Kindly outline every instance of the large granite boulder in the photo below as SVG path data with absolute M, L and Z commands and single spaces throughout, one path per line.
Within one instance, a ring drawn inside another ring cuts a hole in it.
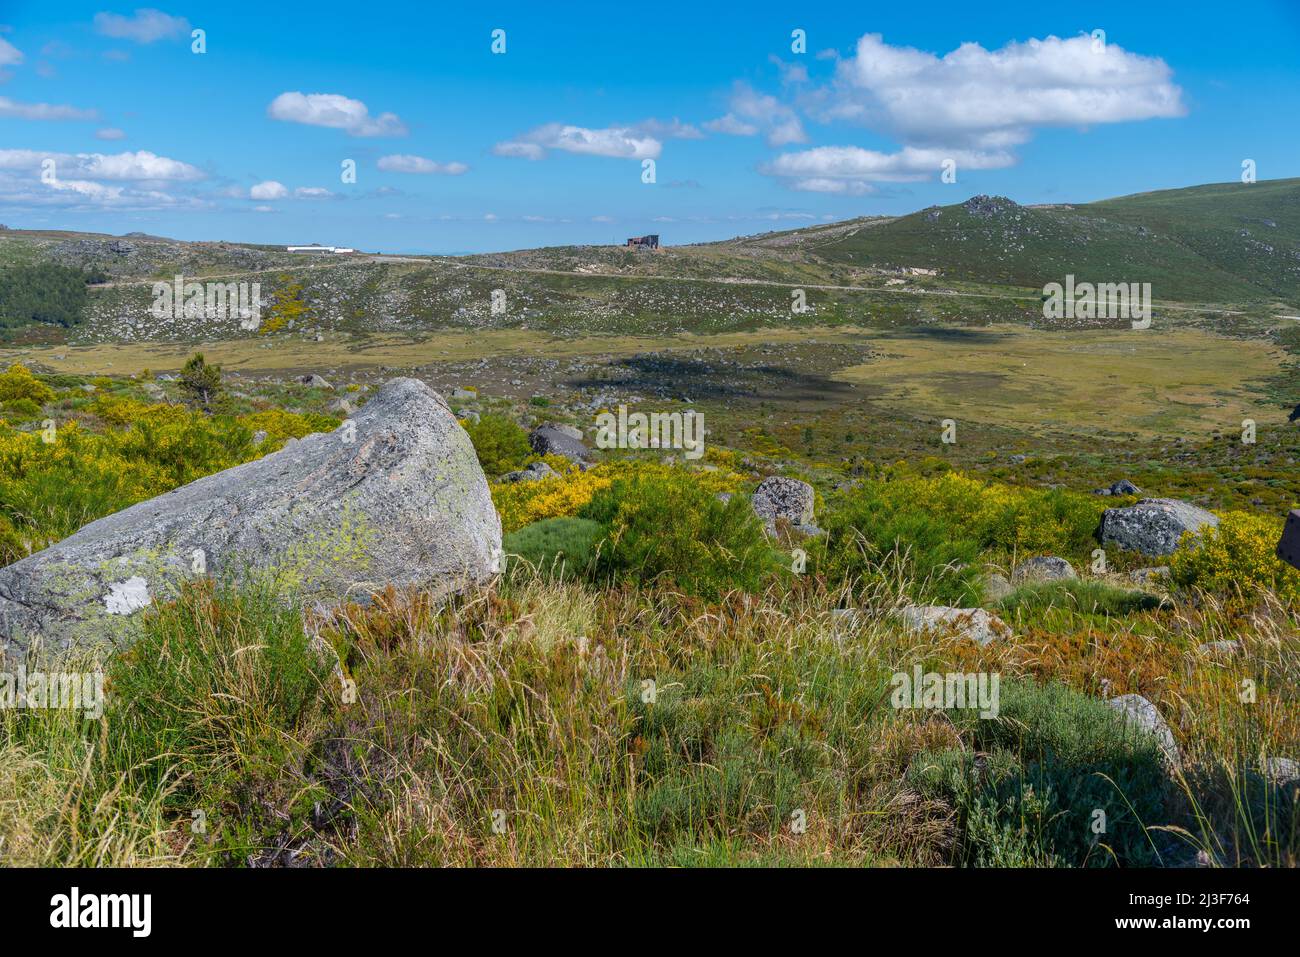
M 587 464 L 592 462 L 594 457 L 592 452 L 582 441 L 571 434 L 571 427 L 564 427 L 553 425 L 544 425 L 533 430 L 529 436 L 529 444 L 533 451 L 539 455 L 555 455 L 563 457 L 577 464 Z
M 441 397 L 418 379 L 391 380 L 353 417 L 331 433 L 311 435 L 261 459 L 210 476 L 87 525 L 64 541 L 0 570 L 0 658 L 22 654 L 38 633 L 47 649 L 106 642 L 118 646 L 129 637 L 133 612 L 172 595 L 184 580 L 210 576 L 241 582 L 256 576 L 301 601 L 327 605 L 391 585 L 428 587 L 440 595 L 488 578 L 498 569 L 501 528 L 472 445 Z
M 1154 556 L 1167 556 L 1175 550 L 1182 535 L 1186 532 L 1197 532 L 1206 527 L 1218 527 L 1219 519 L 1208 511 L 1190 503 L 1172 499 L 1142 499 L 1130 507 L 1106 509 L 1101 517 L 1100 538 L 1103 546 L 1110 545 Z
M 754 492 L 751 501 L 752 509 L 770 531 L 775 530 L 777 519 L 784 519 L 793 527 L 812 527 L 814 504 L 814 489 L 810 484 L 795 479 L 773 476 L 764 480 Z

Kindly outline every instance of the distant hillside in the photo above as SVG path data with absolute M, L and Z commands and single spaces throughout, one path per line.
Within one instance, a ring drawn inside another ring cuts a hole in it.
M 819 243 L 812 235 L 809 252 L 832 261 L 877 268 L 912 266 L 938 269 L 945 277 L 1037 287 L 1072 273 L 1081 281 L 1151 281 L 1155 298 L 1207 302 L 1226 302 L 1300 297 L 1300 178 L 1248 184 L 1220 184 L 1148 193 L 1077 206 L 1025 207 L 1003 197 L 976 196 L 958 205 L 932 208 L 886 222 L 872 222 Z

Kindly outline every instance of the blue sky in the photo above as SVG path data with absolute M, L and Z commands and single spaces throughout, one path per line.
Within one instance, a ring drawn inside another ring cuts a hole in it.
M 1260 180 L 1300 175 L 1300 3 L 1258 0 L 1241 9 L 1218 3 L 958 4 L 726 5 L 655 3 L 445 5 L 436 3 L 193 4 L 143 8 L 92 3 L 0 0 L 0 222 L 24 228 L 65 228 L 271 243 L 316 241 L 369 249 L 447 253 L 614 240 L 655 231 L 668 243 L 694 242 L 876 213 L 895 214 L 993 192 L 1027 202 L 1079 202 L 1139 191 L 1238 179 L 1243 159 L 1255 159 Z M 492 30 L 505 30 L 505 53 L 492 53 Z M 341 181 L 343 161 L 355 161 L 356 183 Z M 192 52 L 194 29 L 204 30 L 206 53 Z M 804 30 L 805 52 L 794 52 L 793 30 Z M 642 182 L 646 159 L 654 161 L 654 183 Z M 943 182 L 944 162 L 954 163 L 956 182 Z

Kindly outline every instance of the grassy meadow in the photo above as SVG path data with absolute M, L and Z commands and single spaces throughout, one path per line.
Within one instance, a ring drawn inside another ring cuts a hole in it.
M 205 581 L 139 614 L 132 649 L 108 660 L 84 650 L 62 670 L 104 669 L 109 704 L 99 720 L 66 710 L 0 711 L 0 863 L 12 865 L 463 866 L 1296 866 L 1300 797 L 1269 762 L 1300 756 L 1300 576 L 1271 557 L 1281 520 L 1247 505 L 1220 506 L 1220 530 L 1179 547 L 1164 578 L 1131 575 L 1151 560 L 1113 550 L 1096 566 L 1096 524 L 1104 507 L 1133 501 L 969 471 L 933 456 L 846 473 L 825 457 L 715 428 L 707 455 L 695 464 L 634 452 L 611 454 L 586 472 L 547 457 L 557 475 L 536 483 L 503 483 L 500 474 L 535 460 L 520 427 L 564 412 L 481 395 L 464 421 L 488 476 L 510 559 L 498 580 L 441 606 L 419 591 L 391 591 L 323 613 L 271 588 Z M 0 376 L 0 531 L 7 562 L 37 550 L 90 520 L 340 421 L 328 390 L 267 381 L 200 409 L 177 381 L 33 374 L 18 366 Z M 969 708 L 899 706 L 892 683 L 918 666 L 927 672 L 999 676 L 999 714 L 983 719 Z M 804 476 L 817 488 L 817 539 L 764 534 L 746 496 L 768 474 Z M 1012 637 L 981 646 L 952 634 L 911 632 L 898 613 L 912 602 L 985 607 L 1008 623 Z M 1169 724 L 1180 758 L 1170 765 L 1152 739 L 1119 721 L 1105 699 L 1132 693 L 1149 698 Z M 991 578 L 1038 554 L 1065 557 L 1079 579 L 993 590 Z M 338 393 L 363 403 L 371 386 L 354 382 Z M 42 421 L 55 421 L 57 441 L 41 440 Z

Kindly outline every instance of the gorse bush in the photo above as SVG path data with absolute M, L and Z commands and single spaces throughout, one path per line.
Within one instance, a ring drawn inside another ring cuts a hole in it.
M 698 487 L 712 493 L 737 491 L 747 481 L 725 467 L 716 471 L 684 473 L 678 468 L 655 462 L 620 460 L 605 462 L 583 471 L 565 461 L 547 456 L 546 461 L 560 473 L 555 477 L 540 481 L 496 484 L 491 486 L 491 494 L 506 533 L 544 519 L 575 516 L 599 492 L 610 487 L 615 479 L 639 476 L 655 476 L 663 478 L 686 473 Z
M 466 421 L 463 425 L 473 444 L 480 464 L 487 476 L 496 476 L 519 468 L 532 453 L 526 431 L 510 418 L 494 412 L 481 415 L 478 422 Z
M 14 362 L 7 371 L 0 375 L 0 402 L 8 402 L 18 400 L 29 400 L 39 406 L 51 401 L 55 395 L 54 390 L 38 379 L 23 365 Z
M 86 408 L 107 429 L 97 434 L 75 420 L 58 426 L 49 442 L 45 432 L 24 432 L 0 424 L 0 563 L 6 564 L 68 536 L 87 523 L 220 470 L 237 465 L 278 449 L 286 438 L 332 428 L 338 421 L 324 416 L 299 416 L 284 412 L 258 413 L 246 417 L 208 416 L 177 405 L 150 405 L 133 399 L 100 394 Z M 268 432 L 268 440 L 254 446 L 252 433 L 260 428 Z
M 1293 605 L 1300 604 L 1300 572 L 1276 558 L 1276 547 L 1281 534 L 1282 522 L 1270 517 L 1239 511 L 1219 512 L 1220 523 L 1217 528 L 1204 527 L 1198 535 L 1187 537 L 1170 559 L 1170 575 L 1175 583 L 1185 587 L 1194 587 L 1233 599 L 1251 602 L 1257 599 L 1261 590 L 1270 590 L 1286 603 Z
M 596 563 L 597 573 L 617 581 L 654 582 L 680 587 L 688 593 L 715 601 L 731 590 L 758 591 L 783 568 L 782 555 L 774 550 L 746 499 L 737 495 L 725 504 L 695 482 L 690 474 L 642 475 L 617 480 L 596 494 L 578 514 L 609 529 Z
M 915 582 L 916 597 L 951 603 L 978 601 L 978 559 L 1048 552 L 1065 556 L 1087 554 L 1095 544 L 1094 536 L 1103 507 L 1093 497 L 1054 490 L 1044 491 L 1014 488 L 972 479 L 953 472 L 930 477 L 908 474 L 865 483 L 839 497 L 821 523 L 828 533 L 819 570 L 833 580 L 869 580 L 885 574 L 881 569 L 901 567 Z

